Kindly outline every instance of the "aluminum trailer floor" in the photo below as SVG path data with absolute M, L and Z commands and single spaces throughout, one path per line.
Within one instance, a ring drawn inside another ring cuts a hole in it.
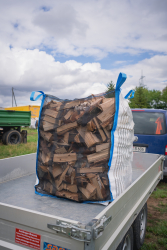
M 87 204 L 79 203 L 67 200 L 58 199 L 50 197 L 44 196 L 36 195 L 34 191 L 35 178 L 35 174 L 36 173 L 32 174 L 4 182 L 0 184 L 0 202 L 11 205 L 23 208 L 56 216 L 68 219 L 77 221 L 83 224 L 87 224 L 99 214 L 105 208 L 104 205 L 98 204 Z M 148 157 L 148 154 L 142 154 L 142 157 L 139 157 L 139 155 L 134 153 L 133 165 L 132 174 L 132 184 L 136 180 L 157 160 L 159 156 L 157 155 L 151 155 L 151 157 Z M 35 160 L 34 162 L 34 173 L 35 171 Z

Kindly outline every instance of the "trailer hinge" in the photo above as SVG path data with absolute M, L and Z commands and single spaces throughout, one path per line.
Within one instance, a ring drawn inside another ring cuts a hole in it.
M 72 225 L 73 224 L 68 223 L 58 220 L 56 220 L 56 224 L 47 224 L 47 226 L 48 228 L 53 230 L 59 233 L 63 234 L 69 237 L 79 241 L 90 242 L 92 237 L 92 235 L 91 230 L 86 229 Z
M 103 233 L 104 229 L 105 229 L 112 219 L 112 216 L 111 216 L 107 218 L 105 214 L 100 220 L 97 226 L 95 228 L 94 226 L 93 235 L 94 239 L 96 239 L 100 237 Z

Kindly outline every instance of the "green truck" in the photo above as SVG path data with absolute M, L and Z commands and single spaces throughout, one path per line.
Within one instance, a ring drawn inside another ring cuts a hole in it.
M 2 142 L 7 145 L 10 144 L 18 144 L 22 142 L 24 142 L 25 143 L 27 139 L 27 132 L 26 130 L 22 130 L 21 132 L 21 126 L 30 126 L 31 122 L 31 111 L 23 111 L 5 110 L 0 110 L 0 139 L 2 139 Z

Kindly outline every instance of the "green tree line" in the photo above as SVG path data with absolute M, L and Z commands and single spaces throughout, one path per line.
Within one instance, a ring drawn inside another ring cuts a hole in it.
M 162 91 L 153 89 L 154 90 L 150 90 L 144 85 L 141 84 L 135 88 L 134 91 L 135 91 L 134 98 L 130 99 L 130 100 L 129 106 L 132 108 L 146 108 L 163 109 L 167 109 L 167 87 L 165 87 Z M 107 89 L 106 93 L 111 93 L 109 92 L 115 89 L 115 86 L 113 82 L 112 81 L 107 85 Z

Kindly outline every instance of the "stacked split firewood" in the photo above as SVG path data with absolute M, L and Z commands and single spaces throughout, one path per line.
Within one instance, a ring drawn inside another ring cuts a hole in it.
M 110 200 L 110 193 L 108 175 L 108 163 L 110 155 L 111 141 L 111 131 L 113 124 L 115 109 L 115 98 L 106 98 L 105 96 L 91 97 L 91 98 L 68 101 L 64 100 L 60 101 L 47 97 L 42 110 L 39 128 L 39 147 L 37 173 L 39 179 L 39 183 L 36 187 L 37 191 L 81 202 L 84 201 L 101 201 Z

